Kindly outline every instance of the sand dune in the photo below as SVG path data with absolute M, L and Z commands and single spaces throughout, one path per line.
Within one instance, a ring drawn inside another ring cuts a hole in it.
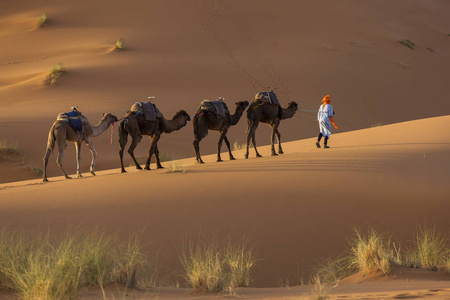
M 230 104 L 240 100 L 250 100 L 259 90 L 276 87 L 283 106 L 293 100 L 298 101 L 301 109 L 316 110 L 324 94 L 331 94 L 340 131 L 366 128 L 379 123 L 386 124 L 448 114 L 449 107 L 445 97 L 448 91 L 450 48 L 448 34 L 450 9 L 446 1 L 357 1 L 337 2 L 328 0 L 304 2 L 284 1 L 282 5 L 274 1 L 242 2 L 204 1 L 171 1 L 147 2 L 133 1 L 127 3 L 104 1 L 89 3 L 62 1 L 55 3 L 20 1 L 3 1 L 0 5 L 0 19 L 3 44 L 0 56 L 0 121 L 0 138 L 18 143 L 33 164 L 39 165 L 43 156 L 48 129 L 58 113 L 77 105 L 89 119 L 96 120 L 106 111 L 122 117 L 135 101 L 144 101 L 149 96 L 157 96 L 155 102 L 167 118 L 182 108 L 193 115 L 201 100 L 225 97 Z M 314 113 L 300 112 L 292 119 L 283 123 L 281 128 L 284 140 L 291 141 L 315 136 L 317 129 Z M 191 127 L 165 137 L 161 141 L 161 149 L 180 157 L 193 156 Z M 99 154 L 98 167 L 103 170 L 118 167 L 114 148 L 108 145 L 108 138 L 100 137 L 97 143 Z M 56 86 L 51 87 L 42 84 L 45 77 L 33 77 L 44 73 L 60 62 L 68 69 Z M 246 123 L 242 121 L 228 133 L 231 140 L 243 143 Z M 37 29 L 29 24 L 45 12 L 48 17 L 48 26 Z M 124 38 L 127 51 L 110 51 L 118 38 Z M 216 145 L 208 139 L 203 144 L 204 153 L 213 153 Z M 266 145 L 268 131 L 261 126 L 258 140 Z M 414 50 L 400 44 L 406 38 L 417 44 Z M 145 156 L 148 147 L 142 146 L 137 149 L 139 156 Z M 51 164 L 50 175 L 59 175 L 56 165 Z M 74 150 L 70 148 L 65 157 L 74 157 Z M 65 163 L 72 169 L 75 165 L 71 158 Z
M 411 240 L 419 223 L 435 226 L 444 233 L 448 233 L 448 192 L 450 137 L 437 135 L 438 129 L 448 124 L 450 117 L 446 116 L 384 126 L 334 135 L 330 142 L 332 149 L 316 149 L 312 138 L 284 144 L 285 155 L 271 158 L 268 146 L 261 147 L 262 158 L 241 159 L 214 164 L 215 155 L 205 157 L 206 165 L 193 165 L 193 158 L 179 161 L 187 173 L 169 173 L 164 170 L 157 170 L 136 172 L 130 166 L 129 173 L 120 174 L 118 169 L 100 172 L 98 176 L 75 180 L 65 180 L 60 177 L 50 178 L 52 182 L 42 185 L 39 180 L 0 185 L 1 190 L 0 217 L 2 223 L 16 226 L 62 228 L 73 223 L 89 227 L 98 225 L 110 231 L 125 234 L 145 229 L 144 240 L 161 248 L 166 259 L 163 264 L 167 274 L 181 272 L 177 253 L 186 239 L 193 238 L 200 232 L 207 236 L 215 233 L 241 235 L 245 233 L 254 237 L 260 259 L 253 274 L 256 286 L 276 285 L 280 279 L 298 284 L 301 274 L 309 274 L 316 263 L 314 259 L 340 253 L 347 248 L 346 240 L 352 233 L 352 228 L 373 226 L 393 233 L 395 238 L 406 242 Z M 243 158 L 243 149 L 234 153 L 237 158 Z
M 44 184 L 26 169 L 20 158 L 0 162 L 0 225 L 8 224 L 14 228 L 64 228 L 73 223 L 86 227 L 99 226 L 123 236 L 145 229 L 142 239 L 164 252 L 161 275 L 173 281 L 182 272 L 177 253 L 186 239 L 214 234 L 239 236 L 246 234 L 253 237 L 260 258 L 254 271 L 254 287 L 278 286 L 281 282 L 295 285 L 312 272 L 316 258 L 337 254 L 347 248 L 346 241 L 354 226 L 374 227 L 392 232 L 394 238 L 409 243 L 419 224 L 434 225 L 443 233 L 448 233 L 450 149 L 448 88 L 450 73 L 450 6 L 447 0 L 307 1 L 221 1 L 217 0 L 119 1 L 17 1 L 8 0 L 0 2 L 0 70 L 0 139 L 17 144 L 27 165 L 41 166 L 49 130 L 58 113 L 67 111 L 75 104 L 93 124 L 107 111 L 121 119 L 135 101 L 146 101 L 148 96 L 157 96 L 154 101 L 166 118 L 170 118 L 181 108 L 193 116 L 202 100 L 223 97 L 233 112 L 234 102 L 251 99 L 258 91 L 275 88 L 283 106 L 297 100 L 300 109 L 292 119 L 282 121 L 280 128 L 285 155 L 271 158 L 268 146 L 260 146 L 263 158 L 243 160 L 243 150 L 235 151 L 236 161 L 214 162 L 218 136 L 214 131 L 200 144 L 205 165 L 194 165 L 192 124 L 160 139 L 159 148 L 165 155 L 180 159 L 177 163 L 186 173 L 171 173 L 164 170 L 138 172 L 131 166 L 126 174 L 120 174 L 116 126 L 112 144 L 109 130 L 94 140 L 99 156 L 96 164 L 98 177 L 88 175 L 90 154 L 86 146 L 82 151 L 82 172 L 86 174 L 85 179 L 64 180 L 52 154 L 49 166 L 50 183 Z M 333 290 L 337 297 L 362 298 L 448 298 L 448 291 L 440 280 L 422 278 L 408 282 L 399 281 L 351 283 Z M 325 94 L 331 95 L 339 130 L 334 130 L 328 150 L 314 148 L 314 138 L 317 134 L 316 110 Z M 308 287 L 239 290 L 243 298 L 290 299 L 302 296 Z M 189 298 L 186 289 L 151 290 L 151 296 L 167 299 Z M 246 126 L 245 113 L 239 124 L 229 130 L 230 143 L 244 143 Z M 67 70 L 53 87 L 45 82 L 47 72 L 60 62 Z M 69 173 L 75 173 L 75 152 L 72 144 L 65 151 L 64 166 Z M 268 125 L 260 124 L 256 136 L 258 145 L 268 145 L 270 131 Z M 146 157 L 149 140 L 144 138 L 134 153 L 140 158 Z M 48 15 L 48 25 L 36 28 L 37 19 L 44 13 Z M 118 38 L 124 38 L 125 51 L 114 50 Z M 416 45 L 411 49 L 401 44 L 401 40 L 410 40 Z M 125 153 L 125 166 L 130 165 L 130 158 Z M 96 299 L 87 290 L 86 299 Z M 138 290 L 137 298 L 149 292 Z

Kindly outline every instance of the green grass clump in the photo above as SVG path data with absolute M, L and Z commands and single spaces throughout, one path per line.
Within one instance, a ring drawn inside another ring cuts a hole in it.
M 197 291 L 211 293 L 217 293 L 226 290 L 232 291 L 234 287 L 245 287 L 249 286 L 251 278 L 251 269 L 254 265 L 256 260 L 254 251 L 248 240 L 244 239 L 241 242 L 233 243 L 230 238 L 224 243 L 219 242 L 216 238 L 205 241 L 198 241 L 196 245 L 190 243 L 181 253 L 180 258 L 186 273 L 185 278 L 190 285 Z
M 416 236 L 414 243 L 414 247 L 408 254 L 413 264 L 417 266 L 424 266 L 443 265 L 447 263 L 446 259 L 447 259 L 450 253 L 448 246 L 447 241 L 444 236 L 437 232 L 435 228 L 420 228 Z
M 121 38 L 119 38 L 116 42 L 115 47 L 116 45 L 116 49 L 121 50 L 125 50 L 125 43 L 123 39 Z
M 50 70 L 48 75 L 47 76 L 47 82 L 51 85 L 56 85 L 56 82 L 65 71 L 66 73 L 66 70 L 61 63 L 58 63 L 56 66 L 51 69 Z
M 351 248 L 351 265 L 357 268 L 361 273 L 368 274 L 376 272 L 381 272 L 385 275 L 389 274 L 392 264 L 399 261 L 395 252 L 397 253 L 395 246 L 386 235 L 381 234 L 374 229 L 370 229 L 367 233 L 363 234 L 360 230 L 355 229 L 355 236 L 350 240 Z
M 46 14 L 45 13 L 43 14 L 39 17 L 37 21 L 36 26 L 37 27 L 39 28 L 44 26 L 48 24 L 48 19 Z
M 415 43 L 414 43 L 408 39 L 406 40 L 402 40 L 398 42 L 405 46 L 409 48 L 414 50 L 415 48 Z
M 136 272 L 143 263 L 143 257 L 140 251 L 140 245 L 133 238 L 127 243 L 122 243 L 114 236 L 108 236 L 97 230 L 86 233 L 78 229 L 71 229 L 57 239 L 53 233 L 28 233 L 21 231 L 10 231 L 4 227 L 0 232 L 0 285 L 10 289 L 18 294 L 21 299 L 77 299 L 80 288 L 88 286 L 102 286 L 107 283 L 118 282 L 126 284 L 130 287 L 136 287 L 132 283 L 136 282 Z

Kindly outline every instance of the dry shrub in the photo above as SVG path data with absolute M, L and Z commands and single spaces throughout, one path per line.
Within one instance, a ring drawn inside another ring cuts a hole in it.
M 435 228 L 425 228 L 419 227 L 419 229 L 414 242 L 414 248 L 409 251 L 406 256 L 409 258 L 409 262 L 418 267 L 421 266 L 428 266 L 446 264 L 447 262 L 446 260 L 449 255 L 449 251 L 448 244 L 446 238 L 437 232 Z
M 180 258 L 186 273 L 185 278 L 190 285 L 197 291 L 211 293 L 221 292 L 228 289 L 231 292 L 234 287 L 245 287 L 249 286 L 251 278 L 251 269 L 254 265 L 256 260 L 254 251 L 250 241 L 245 238 L 235 244 L 230 237 L 224 242 L 219 242 L 217 238 L 212 238 L 208 240 L 198 240 L 196 244 L 190 243 L 185 248 L 181 254 Z
M 370 229 L 367 233 L 363 234 L 360 230 L 355 229 L 355 236 L 350 240 L 351 248 L 351 265 L 357 268 L 357 269 L 365 274 L 369 274 L 375 272 L 381 272 L 385 275 L 389 274 L 392 264 L 397 261 L 397 257 L 394 253 L 398 253 L 395 246 L 387 235 L 379 233 L 374 229 Z
M 329 290 L 327 286 L 321 281 L 320 277 L 316 276 L 315 278 L 314 276 L 311 282 L 311 288 L 309 296 L 309 299 L 314 300 L 325 300 L 329 299 Z
M 56 85 L 56 82 L 65 71 L 66 73 L 66 70 L 61 63 L 59 63 L 49 71 L 49 74 L 48 74 L 46 79 L 49 84 L 53 86 L 54 85 Z

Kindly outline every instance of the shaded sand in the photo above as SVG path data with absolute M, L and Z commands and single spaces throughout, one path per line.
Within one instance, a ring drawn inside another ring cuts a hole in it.
M 167 119 L 183 108 L 193 116 L 201 100 L 225 97 L 233 111 L 233 102 L 251 99 L 256 93 L 269 87 L 276 88 L 281 102 L 285 107 L 289 101 L 298 101 L 301 109 L 316 110 L 323 96 L 330 93 L 340 132 L 370 127 L 378 123 L 386 124 L 448 114 L 450 105 L 446 98 L 450 73 L 450 6 L 447 0 L 311 1 L 285 0 L 282 5 L 274 0 L 248 1 L 191 0 L 147 1 L 61 1 L 49 3 L 44 1 L 6 0 L 0 2 L 0 36 L 2 43 L 0 62 L 0 137 L 17 143 L 32 164 L 40 166 L 44 153 L 48 131 L 57 114 L 68 110 L 75 104 L 95 124 L 104 112 L 111 112 L 121 118 L 134 102 L 146 100 L 148 96 L 157 96 L 155 102 Z M 293 119 L 282 122 L 280 129 L 284 141 L 309 138 L 317 134 L 317 125 L 314 113 L 300 111 Z M 190 124 L 178 132 L 163 136 L 160 142 L 160 150 L 178 157 L 194 156 L 192 129 Z M 97 170 L 118 168 L 116 137 L 113 145 L 109 144 L 109 132 L 95 139 L 99 154 Z M 61 62 L 67 71 L 53 87 L 45 85 L 44 80 L 49 69 Z M 243 143 L 246 124 L 244 119 L 228 133 L 230 141 Z M 201 145 L 203 153 L 215 153 L 217 136 L 212 134 Z M 75 168 L 74 147 L 70 144 L 65 155 L 65 165 L 70 170 Z M 256 137 L 260 145 L 268 143 L 269 126 L 261 125 Z M 126 51 L 111 51 L 118 38 L 123 38 L 127 47 Z M 44 12 L 48 17 L 48 25 L 37 30 L 34 25 Z M 137 156 L 144 156 L 148 149 L 148 141 L 144 141 L 137 149 Z M 89 169 L 89 152 L 84 146 L 82 169 Z M 53 157 L 48 175 L 55 176 L 60 174 Z M 414 50 L 400 44 L 406 38 L 417 44 Z
M 179 252 L 186 240 L 196 239 L 199 232 L 204 236 L 215 234 L 226 235 L 232 232 L 236 238 L 245 233 L 253 238 L 259 259 L 253 272 L 254 284 L 258 286 L 276 286 L 288 282 L 292 285 L 307 279 L 318 258 L 338 254 L 347 248 L 346 240 L 352 233 L 352 227 L 374 227 L 392 232 L 394 239 L 402 240 L 405 246 L 412 240 L 419 224 L 433 225 L 444 234 L 448 234 L 449 225 L 448 179 L 450 175 L 450 136 L 442 136 L 436 133 L 450 121 L 450 115 L 390 125 L 333 135 L 330 141 L 331 149 L 316 149 L 312 139 L 284 143 L 285 154 L 277 157 L 253 158 L 243 161 L 243 151 L 236 151 L 235 156 L 239 160 L 213 163 L 215 156 L 205 156 L 205 165 L 193 165 L 193 158 L 179 162 L 186 173 L 170 173 L 165 170 L 139 171 L 120 174 L 118 169 L 100 172 L 96 177 L 88 176 L 83 179 L 64 180 L 60 177 L 50 178 L 50 183 L 42 184 L 37 180 L 0 185 L 0 224 L 8 224 L 13 227 L 38 228 L 64 228 L 69 224 L 80 224 L 89 228 L 96 225 L 123 236 L 145 229 L 142 238 L 144 243 L 159 248 L 163 254 L 162 277 L 184 282 L 178 275 L 182 272 L 178 257 Z M 260 151 L 262 155 L 269 155 L 269 149 L 266 145 Z

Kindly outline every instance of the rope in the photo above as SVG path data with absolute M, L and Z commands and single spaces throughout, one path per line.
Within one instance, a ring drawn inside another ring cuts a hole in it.
M 111 123 L 111 142 L 110 142 L 112 145 L 113 139 L 114 125 L 114 123 Z

